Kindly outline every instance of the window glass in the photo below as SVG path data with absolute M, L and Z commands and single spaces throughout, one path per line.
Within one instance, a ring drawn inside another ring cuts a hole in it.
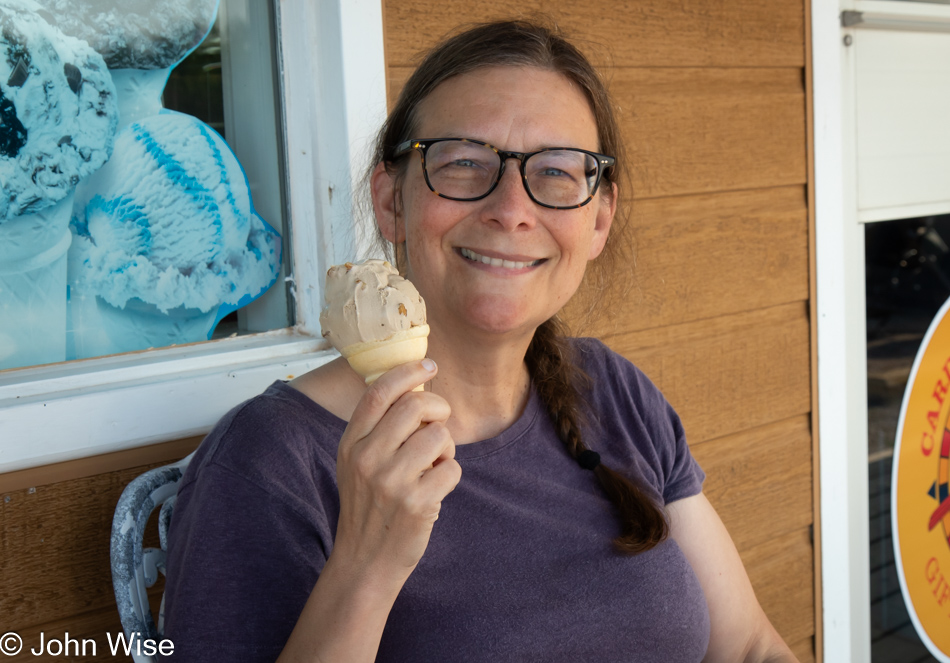
M 0 370 L 201 341 L 224 336 L 286 327 L 293 322 L 285 287 L 286 259 L 277 99 L 274 75 L 273 19 L 270 4 L 240 0 L 204 0 L 151 7 L 146 15 L 135 15 L 137 5 L 97 3 L 73 12 L 57 12 L 58 0 L 40 0 L 38 9 L 0 7 L 0 126 L 0 183 Z M 238 84 L 249 72 L 254 85 Z
M 865 224 L 866 256 L 869 499 L 870 518 L 872 661 L 876 663 L 911 663 L 936 661 L 920 640 L 905 606 L 895 565 L 891 520 L 891 486 L 894 446 L 902 400 L 916 354 L 932 320 L 950 294 L 950 215 L 943 215 Z

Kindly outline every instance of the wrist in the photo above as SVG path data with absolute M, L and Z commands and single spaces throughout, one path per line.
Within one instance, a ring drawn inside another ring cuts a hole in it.
M 412 569 L 395 569 L 391 563 L 381 563 L 376 559 L 363 559 L 335 546 L 321 572 L 321 578 L 330 587 L 350 588 L 347 593 L 355 605 L 386 606 L 386 614 L 404 585 Z

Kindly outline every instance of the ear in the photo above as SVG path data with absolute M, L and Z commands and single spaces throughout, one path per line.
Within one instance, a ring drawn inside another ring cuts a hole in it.
M 388 170 L 385 163 L 381 162 L 374 169 L 371 179 L 371 193 L 375 218 L 378 227 L 382 235 L 390 242 L 398 245 L 405 241 L 405 233 L 402 224 L 398 223 L 399 213 L 397 198 L 396 179 Z
M 616 210 L 618 195 L 618 189 L 616 183 L 611 183 L 611 194 L 608 198 L 602 196 L 595 221 L 594 232 L 590 249 L 589 260 L 593 260 L 599 256 L 603 250 L 606 243 Z

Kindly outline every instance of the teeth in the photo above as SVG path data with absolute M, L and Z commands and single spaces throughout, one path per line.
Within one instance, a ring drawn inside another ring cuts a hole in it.
M 509 269 L 521 269 L 529 266 L 533 266 L 539 264 L 540 260 L 525 262 L 521 262 L 491 258 L 487 256 L 481 255 L 467 248 L 461 248 L 461 254 L 467 259 L 498 267 L 499 266 Z

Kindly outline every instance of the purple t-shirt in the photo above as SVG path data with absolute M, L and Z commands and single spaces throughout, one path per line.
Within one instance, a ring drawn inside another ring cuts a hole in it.
M 703 592 L 692 569 L 673 539 L 632 558 L 612 551 L 611 540 L 620 531 L 611 505 L 591 472 L 581 469 L 566 451 L 533 390 L 521 418 L 495 438 L 457 447 L 456 457 L 462 468 L 462 481 L 444 501 L 425 554 L 397 599 L 384 630 L 377 662 L 624 661 L 675 663 L 701 660 L 708 644 L 709 618 Z M 339 510 L 335 471 L 336 446 L 347 424 L 287 384 L 276 382 L 261 395 L 231 410 L 205 439 L 183 479 L 171 529 L 166 592 L 166 636 L 175 643 L 175 661 L 274 661 L 286 642 L 333 546 Z M 679 419 L 653 384 L 637 368 L 595 340 L 576 341 L 579 359 L 593 379 L 592 410 L 584 439 L 611 468 L 639 478 L 665 504 L 700 492 L 704 474 L 690 455 Z

